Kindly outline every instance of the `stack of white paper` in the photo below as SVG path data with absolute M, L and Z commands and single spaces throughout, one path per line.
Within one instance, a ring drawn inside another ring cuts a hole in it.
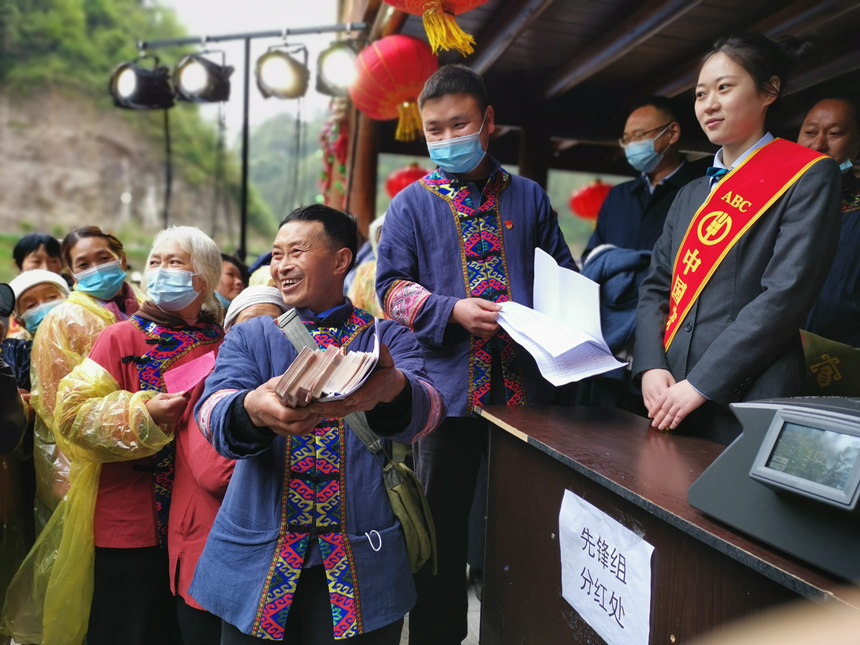
M 603 338 L 600 327 L 599 300 L 599 285 L 576 272 L 560 267 L 550 255 L 540 249 L 535 249 L 535 269 L 533 297 L 534 310 L 512 301 L 503 303 L 498 318 L 499 323 L 513 339 L 533 356 L 542 375 L 551 383 L 557 386 L 606 372 L 627 365 L 616 360 Z

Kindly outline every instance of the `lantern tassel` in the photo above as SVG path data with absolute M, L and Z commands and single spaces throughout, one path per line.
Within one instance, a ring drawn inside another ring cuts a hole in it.
M 398 105 L 399 118 L 395 135 L 395 139 L 399 141 L 406 142 L 413 141 L 421 130 L 422 126 L 421 116 L 416 101 L 408 101 Z
M 433 8 L 426 11 L 423 15 L 423 22 L 433 53 L 438 55 L 440 49 L 448 50 L 454 48 L 464 56 L 474 53 L 474 37 L 464 32 L 457 24 L 454 14 L 440 9 Z

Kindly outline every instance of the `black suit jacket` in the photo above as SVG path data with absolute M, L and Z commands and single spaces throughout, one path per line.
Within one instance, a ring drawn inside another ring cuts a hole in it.
M 633 366 L 635 376 L 654 368 L 668 369 L 677 381 L 685 379 L 709 400 L 724 404 L 734 401 L 798 395 L 803 392 L 804 364 L 798 331 L 810 309 L 827 274 L 838 237 L 840 175 L 836 163 L 830 158 L 814 163 L 729 251 L 689 312 L 666 353 L 663 346 L 673 262 L 689 224 L 696 211 L 709 194 L 708 178 L 696 179 L 681 190 L 668 214 L 663 233 L 654 248 L 649 274 L 641 285 Z

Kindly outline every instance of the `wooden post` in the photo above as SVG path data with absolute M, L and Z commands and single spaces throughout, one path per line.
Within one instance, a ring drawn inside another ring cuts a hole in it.
M 547 185 L 550 157 L 552 153 L 549 134 L 545 127 L 534 124 L 529 124 L 520 131 L 519 162 L 519 174 L 535 181 L 546 190 Z
M 350 152 L 350 160 L 348 166 L 346 210 L 356 217 L 360 234 L 366 238 L 368 233 L 368 227 L 375 217 L 378 157 L 378 124 L 356 109 L 354 121 L 356 132 Z

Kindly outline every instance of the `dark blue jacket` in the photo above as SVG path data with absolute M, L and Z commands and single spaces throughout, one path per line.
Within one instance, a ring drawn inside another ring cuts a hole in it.
M 860 180 L 843 173 L 841 228 L 838 244 L 829 273 L 807 320 L 805 328 L 821 336 L 860 348 L 860 256 Z M 821 262 L 826 262 L 828 258 L 821 258 Z
M 443 199 L 423 184 L 429 179 L 441 177 L 456 185 L 458 200 L 467 185 L 470 192 L 469 204 L 493 204 L 501 230 L 501 242 L 497 251 L 487 251 L 487 258 L 498 259 L 501 269 L 494 269 L 493 278 L 507 281 L 511 300 L 530 307 L 533 303 L 534 261 L 535 248 L 540 248 L 552 256 L 560 266 L 575 270 L 575 265 L 547 196 L 541 187 L 530 179 L 508 174 L 495 160 L 491 183 L 502 173 L 505 180 L 496 193 L 488 185 L 482 188 L 475 182 L 464 182 L 440 170 L 402 190 L 390 203 L 377 255 L 377 294 L 388 316 L 410 327 L 423 350 L 428 373 L 442 394 L 451 416 L 468 416 L 472 408 L 470 398 L 481 371 L 476 367 L 474 339 L 459 325 L 448 323 L 454 304 L 467 296 L 466 248 L 462 236 L 461 211 L 452 199 Z M 547 404 L 553 401 L 554 389 L 540 374 L 532 356 L 517 348 L 517 357 L 529 404 Z
M 640 284 L 647 274 L 650 266 L 651 251 L 617 248 L 609 248 L 599 252 L 587 261 L 582 270 L 583 275 L 600 284 L 600 308 L 601 330 L 607 344 L 616 355 L 625 348 L 634 337 L 636 310 Z
M 690 181 L 705 174 L 706 161 L 686 162 L 671 176 L 654 188 L 653 194 L 649 192 L 647 180 L 641 177 L 614 186 L 606 197 L 599 213 L 595 229 L 583 253 L 583 259 L 596 247 L 602 244 L 612 244 L 621 248 L 651 251 L 662 232 L 667 213 L 679 190 Z

